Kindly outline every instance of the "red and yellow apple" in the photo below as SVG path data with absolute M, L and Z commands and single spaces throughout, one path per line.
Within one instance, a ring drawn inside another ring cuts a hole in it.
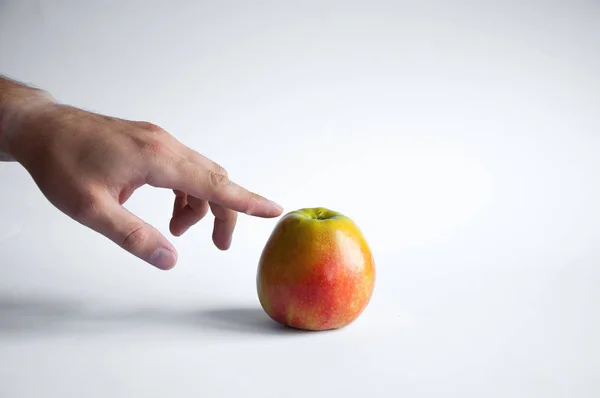
M 349 217 L 325 208 L 305 208 L 288 213 L 280 219 L 267 241 L 259 261 L 257 276 L 257 290 L 260 303 L 265 312 L 275 321 L 283 325 L 298 329 L 313 330 L 324 330 L 341 328 L 355 321 L 369 303 L 374 288 L 375 276 L 375 268 L 372 253 L 357 225 Z

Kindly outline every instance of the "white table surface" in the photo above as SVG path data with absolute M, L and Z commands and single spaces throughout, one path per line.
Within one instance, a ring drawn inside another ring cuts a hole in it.
M 150 267 L 53 209 L 18 164 L 0 164 L 0 397 L 512 397 L 600 397 L 600 154 L 600 5 L 594 1 L 511 2 L 219 2 L 145 2 L 6 1 L 0 3 L 0 73 L 45 88 L 61 101 L 101 113 L 159 124 L 183 142 L 224 165 L 234 180 L 283 204 L 286 210 L 324 205 L 354 218 L 368 239 L 376 259 L 377 281 L 372 302 L 353 325 L 335 332 L 299 333 L 278 328 L 260 309 L 255 290 L 256 262 L 276 221 L 240 217 L 231 251 L 220 252 L 210 244 L 210 219 L 173 241 L 181 256 L 176 268 L 166 273 Z M 126 206 L 167 234 L 172 193 L 148 188 L 138 191 Z

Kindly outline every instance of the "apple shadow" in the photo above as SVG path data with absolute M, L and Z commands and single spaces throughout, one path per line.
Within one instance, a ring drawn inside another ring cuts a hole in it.
M 261 308 L 231 307 L 229 308 L 224 308 L 201 311 L 199 314 L 199 320 L 205 327 L 209 326 L 219 331 L 224 331 L 244 333 L 274 334 L 278 335 L 287 334 L 301 334 L 306 332 L 300 330 L 287 327 L 277 323 L 267 316 Z
M 53 297 L 13 297 L 0 295 L 0 335 L 16 336 L 65 333 L 101 333 L 114 331 L 167 329 L 184 330 L 202 333 L 214 337 L 233 334 L 254 335 L 288 335 L 305 333 L 303 331 L 286 327 L 275 322 L 259 307 L 235 305 L 222 305 L 216 308 L 206 308 L 197 310 L 173 309 L 162 307 L 135 307 L 126 309 L 102 306 L 92 306 L 90 302 L 81 302 Z

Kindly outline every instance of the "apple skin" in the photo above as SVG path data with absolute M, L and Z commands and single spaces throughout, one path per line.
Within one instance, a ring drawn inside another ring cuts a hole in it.
M 276 225 L 265 246 L 259 261 L 257 276 L 257 292 L 261 306 L 274 321 L 292 328 L 308 330 L 324 330 L 341 328 L 355 321 L 369 303 L 374 289 L 375 277 L 375 266 L 371 251 L 358 227 L 351 219 L 339 213 L 320 207 L 299 209 L 284 215 Z

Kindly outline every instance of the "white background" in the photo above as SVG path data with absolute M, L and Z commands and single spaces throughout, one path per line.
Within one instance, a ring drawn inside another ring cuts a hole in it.
M 0 163 L 0 397 L 513 397 L 597 397 L 600 393 L 600 210 L 600 5 L 597 1 L 498 2 L 414 1 L 141 2 L 14 1 L 0 1 L 0 73 L 49 90 L 59 101 L 119 117 L 155 122 L 191 147 L 225 166 L 235 181 L 281 203 L 286 210 L 321 205 L 347 214 L 360 226 L 373 250 L 378 271 L 375 292 L 369 307 L 353 325 L 335 332 L 295 333 L 277 328 L 260 309 L 254 285 L 258 257 L 276 221 L 241 216 L 230 252 L 218 252 L 210 240 L 212 222 L 208 219 L 174 242 L 181 256 L 175 270 L 157 271 L 52 208 L 19 164 Z M 126 206 L 167 234 L 173 193 L 149 188 L 138 191 Z

